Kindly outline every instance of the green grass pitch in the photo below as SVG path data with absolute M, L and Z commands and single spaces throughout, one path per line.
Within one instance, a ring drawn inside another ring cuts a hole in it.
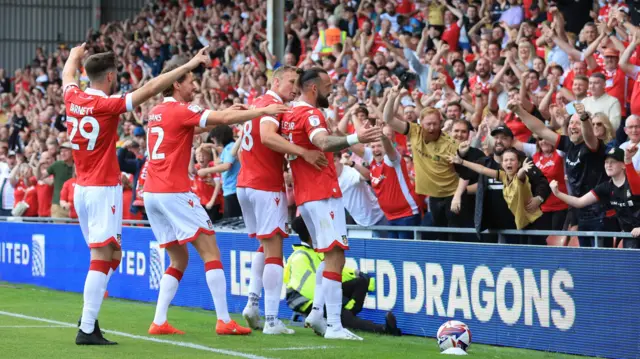
M 147 330 L 154 315 L 155 303 L 143 303 L 109 298 L 104 301 L 99 319 L 103 330 L 118 332 L 104 334 L 109 339 L 119 342 L 118 346 L 100 347 L 78 347 L 74 342 L 76 331 L 75 324 L 81 312 L 82 294 L 55 291 L 32 286 L 0 283 L 0 358 L 88 358 L 93 359 L 138 358 L 208 358 L 239 357 L 259 359 L 264 358 L 324 358 L 370 359 L 387 358 L 428 358 L 440 354 L 435 339 L 410 336 L 390 337 L 359 333 L 364 337 L 364 342 L 329 341 L 317 336 L 309 329 L 294 327 L 296 334 L 291 336 L 267 336 L 257 331 L 246 337 L 217 336 L 214 332 L 215 316 L 213 312 L 172 306 L 169 311 L 170 324 L 187 332 L 185 336 L 148 336 Z M 470 358 L 523 359 L 559 358 L 564 359 L 581 357 L 527 350 L 472 344 L 469 351 Z M 241 316 L 233 317 L 243 324 Z M 18 317 L 7 313 L 22 315 Z

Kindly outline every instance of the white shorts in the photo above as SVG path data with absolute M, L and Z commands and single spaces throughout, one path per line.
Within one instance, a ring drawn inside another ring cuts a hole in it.
M 101 247 L 112 244 L 118 248 L 121 248 L 122 221 L 123 213 L 122 198 L 123 200 L 123 190 L 121 185 L 113 186 L 86 186 L 76 185 L 74 191 L 74 206 L 77 213 L 83 235 L 87 244 L 91 248 Z
M 349 249 L 346 226 L 345 210 L 343 203 L 342 198 L 331 198 L 303 203 L 299 208 L 300 212 L 311 237 L 313 242 L 314 249 L 318 252 L 327 252 L 337 246 L 345 250 Z
M 277 232 L 284 238 L 288 237 L 286 230 L 286 225 L 288 214 L 288 207 L 285 192 L 273 192 L 260 190 L 249 188 L 237 188 L 237 196 L 242 212 L 244 221 L 250 237 L 256 237 L 259 239 L 272 238 Z
M 193 192 L 175 193 L 154 193 L 144 192 L 144 205 L 153 233 L 161 248 L 179 244 L 181 245 L 194 240 L 202 233 L 209 235 L 215 234 L 211 220 L 202 206 L 199 199 Z

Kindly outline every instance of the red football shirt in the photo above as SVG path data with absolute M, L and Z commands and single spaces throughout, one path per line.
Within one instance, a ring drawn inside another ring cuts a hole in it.
M 38 205 L 38 217 L 51 217 L 51 209 L 54 186 L 52 185 L 45 184 L 43 180 L 40 180 L 36 185 L 36 189 Z M 47 178 L 53 178 L 53 175 L 51 175 Z
M 282 116 L 280 115 L 275 117 L 271 116 L 264 116 L 256 118 L 244 123 L 243 136 L 241 145 L 242 151 L 240 158 L 241 165 L 236 186 L 272 192 L 278 192 L 283 191 L 284 187 L 283 171 L 284 159 L 284 155 L 268 148 L 261 142 L 260 129 L 260 124 L 264 122 L 271 122 L 275 124 L 280 128 Z M 269 90 L 266 94 L 258 98 L 254 103 L 256 108 L 263 108 L 273 104 L 282 104 L 283 102 L 277 94 Z
M 398 152 L 396 161 L 392 161 L 385 155 L 383 161 L 379 163 L 374 159 L 372 150 L 369 148 L 365 148 L 365 154 L 363 160 L 371 164 L 370 168 L 371 184 L 380 206 L 388 220 L 393 220 L 412 216 L 420 213 L 418 203 L 418 199 L 413 189 L 405 161 Z
M 148 159 L 147 176 L 144 186 L 144 191 L 152 193 L 177 193 L 190 192 L 191 186 L 188 171 L 195 126 L 206 127 L 206 120 L 210 111 L 197 106 L 178 102 L 173 98 L 164 98 L 164 102 L 156 106 L 149 112 L 148 139 L 147 143 L 148 149 Z
M 60 195 L 60 199 L 65 201 L 70 204 L 69 215 L 72 219 L 78 218 L 77 214 L 75 210 L 74 201 L 74 195 L 75 187 L 77 183 L 77 178 L 71 178 L 64 183 Z
M 120 170 L 116 154 L 116 143 L 118 139 L 117 131 L 120 114 L 133 110 L 132 95 L 128 94 L 118 97 L 109 97 L 101 91 L 90 88 L 83 92 L 74 84 L 70 84 L 65 88 L 64 97 L 67 119 L 67 128 L 69 139 L 72 144 L 74 161 L 76 168 L 77 184 L 84 186 L 114 186 L 120 184 Z
M 38 204 L 36 187 L 35 186 L 37 182 L 36 177 L 32 177 L 29 179 L 29 183 L 26 183 L 22 180 L 19 181 L 14 190 L 14 200 L 16 205 L 19 201 L 24 201 L 29 207 L 21 216 L 28 217 L 38 217 Z
M 193 180 L 193 192 L 200 198 L 200 202 L 203 206 L 207 204 L 211 199 L 214 193 L 216 183 L 216 179 L 219 180 L 220 175 L 218 172 L 213 174 L 209 174 L 203 177 L 196 174 Z M 222 190 L 220 190 L 214 204 L 218 204 L 219 199 L 222 195 Z M 200 164 L 195 164 L 196 171 L 202 168 Z M 208 166 L 211 167 L 215 166 L 214 162 L 210 162 Z
M 294 193 L 296 205 L 301 205 L 307 202 L 342 197 L 333 160 L 333 155 L 330 151 L 324 154 L 330 164 L 319 171 L 302 159 L 294 156 L 289 157 L 294 185 Z M 304 102 L 296 102 L 292 108 L 291 112 L 284 115 L 282 121 L 282 134 L 293 143 L 308 150 L 319 150 L 312 142 L 313 137 L 321 132 L 331 132 L 327 125 L 324 115 L 320 110 Z
M 561 192 L 567 193 L 567 189 L 565 180 L 564 159 L 559 155 L 557 151 L 554 151 L 551 157 L 546 157 L 540 152 L 535 153 L 532 159 L 536 167 L 538 167 L 549 182 L 556 180 L 558 183 L 558 187 Z M 551 194 L 541 206 L 541 210 L 544 212 L 549 212 L 567 209 L 568 208 L 567 204 L 562 201 L 553 194 Z

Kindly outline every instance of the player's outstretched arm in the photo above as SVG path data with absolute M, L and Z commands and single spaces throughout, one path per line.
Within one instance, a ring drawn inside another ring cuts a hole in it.
M 132 98 L 133 108 L 135 108 L 154 96 L 158 94 L 170 86 L 181 77 L 198 67 L 201 64 L 207 64 L 210 62 L 210 58 L 208 54 L 208 46 L 202 49 L 187 63 L 168 73 L 162 74 L 146 83 L 145 85 L 132 93 Z
M 356 133 L 348 136 L 341 136 L 329 135 L 327 131 L 322 131 L 315 134 L 311 140 L 313 144 L 324 152 L 332 152 L 339 151 L 358 143 L 367 143 L 377 141 L 382 135 L 382 128 L 377 126 L 362 126 L 356 130 Z
M 281 104 L 274 104 L 263 108 L 247 110 L 245 106 L 241 105 L 235 105 L 224 111 L 210 111 L 207 117 L 207 126 L 222 125 L 230 125 L 245 122 L 254 118 L 264 116 L 271 116 L 281 114 L 286 112 L 290 109 L 286 106 Z
M 70 52 L 69 56 L 64 66 L 62 74 L 63 86 L 64 90 L 70 84 L 76 84 L 76 80 L 75 77 L 76 73 L 81 66 L 82 59 L 85 54 L 86 50 L 86 43 L 84 43 L 79 46 L 72 48 Z
M 278 129 L 278 125 L 276 123 L 267 120 L 260 123 L 260 132 L 261 142 L 267 147 L 274 151 L 285 154 L 295 155 L 302 158 L 317 169 L 319 170 L 328 165 L 328 161 L 323 153 L 319 151 L 308 150 L 294 144 L 287 140 L 277 133 Z

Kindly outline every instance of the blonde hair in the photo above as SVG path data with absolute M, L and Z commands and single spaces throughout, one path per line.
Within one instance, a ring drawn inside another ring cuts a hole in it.
M 605 113 L 601 112 L 598 112 L 594 114 L 593 118 L 599 118 L 603 125 L 605 129 L 605 137 L 601 140 L 606 144 L 612 140 L 614 138 L 615 134 L 613 127 L 608 117 Z
M 440 120 L 441 122 L 442 120 L 442 116 L 441 112 L 437 109 L 432 107 L 425 107 L 420 113 L 420 120 L 424 119 L 427 116 L 431 115 L 436 114 Z

